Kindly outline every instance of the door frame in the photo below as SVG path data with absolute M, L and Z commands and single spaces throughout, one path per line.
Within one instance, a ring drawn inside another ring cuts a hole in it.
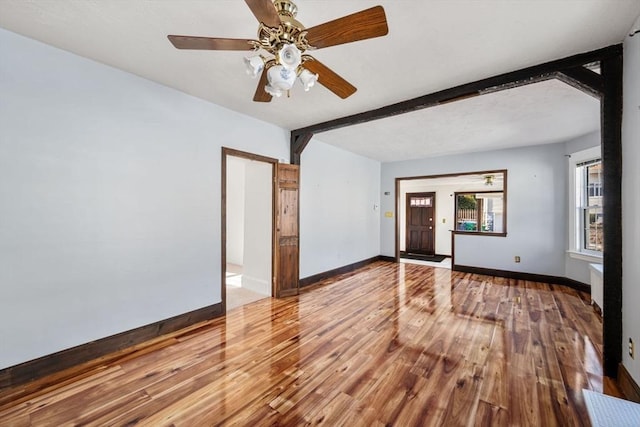
M 416 196 L 423 195 L 427 197 L 432 197 L 432 205 L 430 206 L 433 210 L 433 218 L 436 219 L 436 192 L 424 191 L 408 193 L 410 192 L 405 193 L 405 213 L 404 217 L 405 227 L 405 253 L 409 253 L 408 249 L 409 237 L 408 227 L 409 227 L 408 221 L 409 211 L 409 200 L 410 196 Z M 436 253 L 436 223 L 438 222 L 432 219 L 431 229 L 432 231 L 433 255 L 437 254 Z
M 275 267 L 274 247 L 275 239 L 275 225 L 276 205 L 275 200 L 276 192 L 275 183 L 277 159 L 256 154 L 225 147 L 223 146 L 221 150 L 221 243 L 221 285 L 222 313 L 226 315 L 226 254 L 227 238 L 226 234 L 227 218 L 227 196 L 226 192 L 227 180 L 227 157 L 230 156 L 271 164 L 271 172 L 272 211 L 271 240 L 271 265 L 272 271 L 270 279 L 271 283 L 271 296 L 273 297 L 275 291 L 274 287 L 275 285 L 273 272 Z
M 395 262 L 400 262 L 400 235 L 401 221 L 399 216 L 401 203 L 402 203 L 401 190 L 401 183 L 404 181 L 409 181 L 442 178 L 453 178 L 468 175 L 475 175 L 480 174 L 482 175 L 504 173 L 504 182 L 503 186 L 505 211 L 505 219 L 506 217 L 507 195 L 507 169 L 494 169 L 492 170 L 469 171 L 441 174 L 398 177 L 395 178 L 395 256 Z M 454 258 L 454 249 L 452 245 L 452 252 L 451 257 Z M 505 220 L 505 232 L 506 230 L 506 218 Z M 433 245 L 436 245 L 435 240 Z

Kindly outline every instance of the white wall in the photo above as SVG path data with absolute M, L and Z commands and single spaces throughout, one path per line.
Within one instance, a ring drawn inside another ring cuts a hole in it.
M 273 166 L 269 163 L 246 160 L 244 225 L 244 261 L 242 279 L 242 286 L 264 295 L 271 295 L 272 247 L 272 196 L 273 190 L 272 186 Z
M 380 234 L 379 203 L 380 191 L 380 166 L 379 162 L 353 154 L 321 142 L 318 136 L 312 139 L 302 154 L 300 186 L 300 277 L 303 278 L 370 258 L 380 254 L 379 238 Z
M 382 196 L 381 229 L 381 251 L 383 255 L 394 256 L 395 219 L 383 216 L 385 211 L 395 212 L 395 178 L 504 169 L 508 169 L 507 208 L 507 237 L 460 235 L 456 236 L 456 264 L 514 271 L 560 276 L 564 276 L 565 228 L 565 171 L 564 144 L 556 144 L 451 156 L 447 156 L 381 164 L 381 193 L 388 191 L 392 194 Z M 522 262 L 518 264 L 513 262 L 516 255 L 521 257 Z
M 0 338 L 0 369 L 38 357 L 216 303 L 221 302 L 220 261 L 221 145 L 278 158 L 288 158 L 289 132 L 179 92 L 0 29 Z
M 623 311 L 622 315 L 623 325 L 623 364 L 633 377 L 636 383 L 640 385 L 640 311 L 638 307 L 640 303 L 640 248 L 640 224 L 638 213 L 640 209 L 640 169 L 638 165 L 640 161 L 640 32 L 633 37 L 627 37 L 624 42 L 623 97 L 622 153 L 623 165 L 622 191 L 623 267 Z M 627 350 L 629 336 L 634 340 L 636 352 L 634 360 L 629 356 Z M 640 25 L 640 19 L 633 28 L 638 29 Z
M 231 156 L 227 156 L 226 206 L 227 210 L 226 223 L 226 262 L 242 266 L 244 262 L 244 237 L 245 199 L 245 161 L 241 158 Z

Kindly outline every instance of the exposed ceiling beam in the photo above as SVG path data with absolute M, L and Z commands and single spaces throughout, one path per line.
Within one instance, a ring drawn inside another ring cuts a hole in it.
M 584 92 L 597 98 L 600 98 L 604 92 L 604 80 L 602 75 L 590 70 L 583 66 L 573 68 L 564 70 L 561 72 L 557 73 L 557 78 L 567 84 Z
M 586 69 L 584 65 L 612 58 L 622 54 L 622 45 L 618 44 L 592 51 L 506 73 L 436 92 L 376 109 L 320 123 L 291 131 L 291 161 L 299 165 L 299 158 L 308 142 L 314 134 L 406 113 L 480 95 L 522 86 L 554 78 L 558 78 L 591 95 L 601 94 L 603 89 L 602 78 L 597 78 L 598 74 Z M 299 136 L 304 136 L 305 144 L 294 153 L 294 148 L 293 144 Z M 294 162 L 294 154 L 298 160 Z

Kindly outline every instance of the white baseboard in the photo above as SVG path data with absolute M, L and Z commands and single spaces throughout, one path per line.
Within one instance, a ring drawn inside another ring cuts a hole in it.
M 271 296 L 271 284 L 267 281 L 262 279 L 251 277 L 252 276 L 242 275 L 242 287 L 249 290 L 259 293 L 264 295 Z

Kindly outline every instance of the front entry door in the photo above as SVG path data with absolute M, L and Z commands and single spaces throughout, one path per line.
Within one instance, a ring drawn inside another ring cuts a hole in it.
M 406 247 L 405 251 L 408 253 L 431 255 L 435 255 L 435 223 L 434 219 L 435 207 L 435 193 L 407 193 L 406 198 Z

